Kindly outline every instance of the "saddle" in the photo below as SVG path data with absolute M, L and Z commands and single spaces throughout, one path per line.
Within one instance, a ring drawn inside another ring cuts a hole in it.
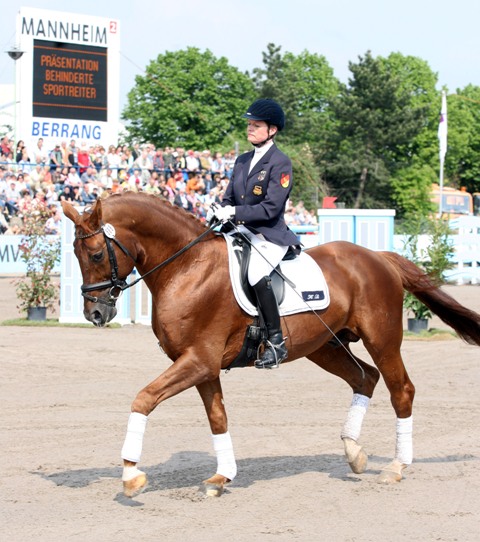
M 324 311 L 330 303 L 329 290 L 321 269 L 312 257 L 298 247 L 294 247 L 286 253 L 280 265 L 270 274 L 281 317 L 308 311 Z M 267 337 L 266 331 L 262 315 L 258 309 L 255 293 L 248 283 L 248 267 L 251 251 L 251 246 L 241 234 L 228 234 L 222 233 L 227 245 L 229 268 L 231 283 L 235 297 L 240 308 L 253 319 L 252 324 L 247 326 L 241 351 L 227 369 L 238 367 L 245 367 L 258 358 L 258 349 Z
M 248 270 L 251 254 L 251 246 L 240 234 L 232 234 L 233 241 L 232 242 L 234 253 L 238 261 L 239 267 L 239 276 L 241 287 L 251 304 L 257 306 L 257 301 L 254 291 L 248 280 Z M 282 272 L 280 263 L 270 274 L 271 282 L 278 305 L 281 305 L 285 298 L 285 278 Z M 294 259 L 297 255 L 294 247 L 290 247 L 283 259 L 285 261 Z

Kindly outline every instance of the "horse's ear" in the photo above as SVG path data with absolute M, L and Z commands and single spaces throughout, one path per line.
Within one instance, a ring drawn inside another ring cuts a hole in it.
M 64 214 L 76 225 L 79 223 L 81 216 L 72 204 L 67 201 L 62 201 L 61 203 Z
M 97 199 L 91 209 L 91 212 L 88 213 L 88 218 L 87 223 L 89 227 L 92 231 L 96 231 L 101 228 L 102 222 L 102 207 L 101 200 Z

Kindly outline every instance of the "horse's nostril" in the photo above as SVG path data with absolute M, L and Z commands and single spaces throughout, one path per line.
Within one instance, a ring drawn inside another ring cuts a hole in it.
M 91 321 L 92 321 L 93 324 L 97 326 L 102 326 L 104 323 L 101 312 L 97 310 L 93 312 Z

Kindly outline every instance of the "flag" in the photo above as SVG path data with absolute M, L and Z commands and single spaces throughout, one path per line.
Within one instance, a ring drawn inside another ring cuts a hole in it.
M 439 146 L 439 150 L 440 162 L 443 163 L 444 161 L 447 149 L 447 106 L 446 95 L 445 91 L 442 91 L 442 100 L 441 111 L 438 130 Z

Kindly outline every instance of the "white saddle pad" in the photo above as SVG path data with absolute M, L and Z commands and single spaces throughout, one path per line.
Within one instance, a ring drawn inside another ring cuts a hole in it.
M 316 310 L 322 310 L 328 307 L 330 302 L 329 291 L 322 270 L 308 254 L 303 252 L 293 260 L 282 261 L 280 265 L 282 273 L 294 284 L 295 289 L 286 281 L 285 286 L 285 297 L 279 308 L 281 316 Z M 235 297 L 239 305 L 247 314 L 255 317 L 258 313 L 257 308 L 251 303 L 245 294 L 240 282 L 240 265 L 234 251 L 239 249 L 233 245 L 234 239 L 230 235 L 223 234 L 227 244 L 230 276 Z

